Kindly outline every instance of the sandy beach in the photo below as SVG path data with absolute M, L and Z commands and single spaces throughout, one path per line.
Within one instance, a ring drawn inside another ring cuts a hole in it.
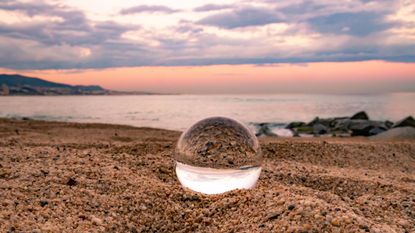
M 180 132 L 157 129 L 103 124 L 88 124 L 0 119 L 0 232 L 380 232 L 415 232 L 415 140 L 375 141 L 364 137 L 344 138 L 259 138 L 264 158 L 262 173 L 256 188 L 249 190 L 238 190 L 218 195 L 205 195 L 182 188 L 175 175 L 172 156 Z

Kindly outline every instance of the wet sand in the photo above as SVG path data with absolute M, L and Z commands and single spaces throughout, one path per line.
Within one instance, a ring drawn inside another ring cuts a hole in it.
M 366 138 L 261 138 L 260 142 L 264 157 L 263 170 L 256 188 L 249 190 L 238 190 L 218 195 L 205 195 L 182 189 L 175 175 L 172 155 L 180 132 L 165 130 L 114 125 L 23 121 L 0 119 L 0 232 L 415 232 L 415 141 L 373 141 Z

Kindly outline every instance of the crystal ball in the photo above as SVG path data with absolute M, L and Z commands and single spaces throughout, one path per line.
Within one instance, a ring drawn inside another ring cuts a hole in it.
M 260 147 L 256 137 L 248 128 L 238 121 L 224 117 L 210 117 L 197 122 L 183 133 L 179 139 L 174 156 L 176 164 L 176 173 L 182 186 L 186 187 L 194 191 L 209 194 L 216 194 L 225 192 L 236 189 L 249 189 L 254 187 L 261 173 L 261 165 L 262 159 Z

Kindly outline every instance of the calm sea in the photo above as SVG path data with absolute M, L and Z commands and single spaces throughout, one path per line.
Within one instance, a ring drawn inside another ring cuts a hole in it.
M 29 117 L 35 119 L 61 121 L 109 123 L 162 128 L 177 130 L 184 130 L 196 121 L 209 116 L 226 116 L 235 118 L 249 125 L 262 122 L 279 123 L 283 124 L 296 120 L 309 122 L 316 116 L 324 117 L 343 116 L 349 116 L 360 110 L 365 110 L 373 120 L 390 120 L 395 121 L 409 115 L 415 116 L 415 93 L 392 93 L 394 94 L 370 95 L 306 95 L 292 94 L 270 95 L 158 95 L 136 96 L 50 96 L 28 97 L 0 97 L 0 117 Z

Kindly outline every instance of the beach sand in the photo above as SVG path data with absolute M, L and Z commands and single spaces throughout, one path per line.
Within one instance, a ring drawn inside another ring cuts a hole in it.
M 238 190 L 219 195 L 205 195 L 182 188 L 175 175 L 172 156 L 180 132 L 156 129 L 102 124 L 87 124 L 8 120 L 0 118 L 0 232 L 415 232 L 415 141 L 373 141 L 366 138 L 261 138 L 260 142 L 264 156 L 263 169 L 257 186 L 251 190 Z

